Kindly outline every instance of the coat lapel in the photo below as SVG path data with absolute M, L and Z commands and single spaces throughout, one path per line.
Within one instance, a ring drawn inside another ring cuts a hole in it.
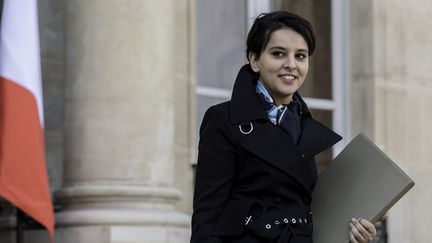
M 266 122 L 259 130 L 254 133 L 251 133 L 247 138 L 242 141 L 241 145 L 250 152 L 268 163 L 283 171 L 296 180 L 306 191 L 310 192 L 303 177 L 304 174 L 303 167 L 300 163 L 302 162 L 302 156 L 299 152 L 294 144 L 290 142 L 291 138 L 283 131 L 281 129 L 270 122 Z
M 254 155 L 280 169 L 293 178 L 307 191 L 310 192 L 310 187 L 305 171 L 305 167 L 310 166 L 303 163 L 310 163 L 310 159 L 317 154 L 332 146 L 342 138 L 322 124 L 310 118 L 306 118 L 302 120 L 303 131 L 298 147 L 291 142 L 290 136 L 281 129 L 270 122 L 266 123 L 242 141 L 241 145 Z
M 305 159 L 311 158 L 319 153 L 332 146 L 343 138 L 319 122 L 311 118 L 304 118 L 302 121 L 302 134 L 298 146 L 298 150 L 303 154 Z

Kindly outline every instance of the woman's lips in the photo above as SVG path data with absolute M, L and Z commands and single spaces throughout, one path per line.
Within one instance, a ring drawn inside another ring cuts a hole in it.
M 279 75 L 280 78 L 285 81 L 291 81 L 296 79 L 297 77 L 293 75 L 289 74 L 285 74 L 283 75 Z

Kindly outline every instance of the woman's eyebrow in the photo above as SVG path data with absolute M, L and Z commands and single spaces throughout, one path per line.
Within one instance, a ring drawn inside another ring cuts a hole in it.
M 283 51 L 287 50 L 287 49 L 281 46 L 273 46 L 275 47 L 270 47 L 269 50 L 283 50 Z M 299 49 L 296 51 L 301 52 L 309 53 L 310 52 L 306 49 Z
M 286 50 L 286 48 L 279 46 L 273 46 L 275 47 L 270 47 L 269 50 Z

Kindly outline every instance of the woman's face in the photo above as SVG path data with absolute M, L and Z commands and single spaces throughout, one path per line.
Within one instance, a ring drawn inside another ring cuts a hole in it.
M 259 78 L 276 103 L 277 104 L 287 104 L 292 100 L 292 96 L 302 85 L 306 77 L 308 70 L 309 62 L 308 47 L 306 42 L 302 36 L 297 32 L 290 28 L 283 28 L 273 32 L 258 60 L 255 53 L 249 53 L 249 58 L 253 71 L 259 73 Z

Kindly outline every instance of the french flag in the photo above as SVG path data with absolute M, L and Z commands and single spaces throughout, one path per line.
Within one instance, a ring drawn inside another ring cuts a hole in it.
M 4 0 L 1 19 L 0 36 L 0 196 L 10 202 L 44 226 L 48 231 L 52 240 L 54 232 L 54 215 L 45 161 L 43 108 L 41 78 L 38 23 L 37 0 Z

